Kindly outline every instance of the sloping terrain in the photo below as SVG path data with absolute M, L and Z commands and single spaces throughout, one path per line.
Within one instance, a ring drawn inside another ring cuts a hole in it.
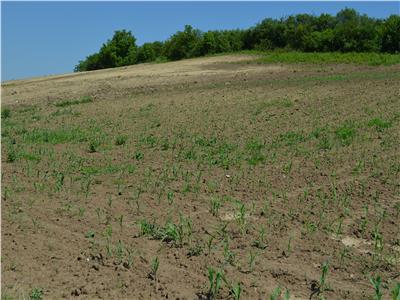
M 375 67 L 348 65 L 258 64 L 254 56 L 235 55 L 195 59 L 161 64 L 147 64 L 114 69 L 2 83 L 2 294 L 5 299 L 62 299 L 232 299 L 240 293 L 242 299 L 267 299 L 279 289 L 283 300 L 286 292 L 293 299 L 371 299 L 376 294 L 370 280 L 382 281 L 379 289 L 387 300 L 400 276 L 400 66 Z

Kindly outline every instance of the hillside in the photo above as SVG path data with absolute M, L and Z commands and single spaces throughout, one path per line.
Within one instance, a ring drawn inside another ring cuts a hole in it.
M 4 299 L 22 299 L 42 294 L 43 299 L 232 299 L 240 293 L 242 299 L 267 299 L 280 288 L 282 300 L 287 292 L 291 299 L 372 299 L 376 293 L 369 279 L 383 280 L 379 289 L 387 300 L 399 281 L 400 243 L 400 65 L 374 66 L 343 64 L 304 64 L 263 63 L 254 55 L 230 55 L 183 60 L 159 64 L 144 64 L 118 68 L 6 82 L 2 84 L 2 292 Z

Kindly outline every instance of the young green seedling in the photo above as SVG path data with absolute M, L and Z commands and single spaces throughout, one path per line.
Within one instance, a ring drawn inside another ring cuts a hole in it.
M 380 276 L 379 275 L 375 278 L 370 278 L 370 282 L 371 282 L 374 288 L 375 295 L 374 296 L 374 300 L 381 300 L 383 295 L 382 291 L 381 290 L 381 285 L 382 281 Z

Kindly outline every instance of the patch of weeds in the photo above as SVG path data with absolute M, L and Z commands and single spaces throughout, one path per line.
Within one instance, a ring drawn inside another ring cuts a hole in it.
M 184 154 L 184 158 L 187 160 L 196 160 L 197 156 L 196 152 L 193 148 L 189 150 L 187 150 Z
M 61 129 L 54 130 L 41 128 L 36 128 L 28 132 L 24 133 L 23 140 L 28 143 L 34 143 L 38 144 L 43 143 L 55 144 L 59 144 L 71 142 L 83 142 L 87 140 L 86 134 L 79 128 Z
M 271 101 L 271 105 L 276 107 L 283 108 L 288 108 L 293 106 L 293 101 L 287 98 L 282 98 L 284 99 L 273 99 L 275 100 Z
M 288 108 L 293 106 L 293 101 L 287 98 L 282 98 L 280 99 L 274 99 L 261 102 L 256 104 L 255 108 L 253 112 L 253 116 L 254 114 L 255 116 L 260 114 L 266 110 L 271 107 L 282 108 Z
M 164 151 L 168 150 L 170 148 L 170 144 L 169 143 L 168 138 L 163 138 L 161 142 L 161 150 Z
M 250 165 L 254 166 L 260 163 L 264 163 L 266 159 L 265 155 L 262 152 L 263 148 L 264 150 L 265 145 L 259 140 L 254 139 L 254 140 L 249 141 L 246 145 L 247 155 L 247 161 Z
M 157 138 L 153 135 L 150 135 L 146 136 L 142 136 L 139 141 L 140 141 L 141 144 L 146 145 L 152 148 L 157 144 Z
M 351 52 L 347 53 L 331 52 L 310 53 L 293 51 L 270 51 L 272 52 L 267 52 L 265 56 L 259 59 L 259 62 L 266 63 L 274 63 L 278 62 L 289 63 L 293 63 L 330 64 L 338 64 L 342 63 L 349 64 L 380 65 L 388 65 L 397 64 L 400 62 L 400 58 L 396 54 L 378 53 L 368 52 L 370 53 L 363 53 Z
M 15 147 L 9 147 L 8 150 L 7 155 L 7 159 L 6 161 L 10 163 L 15 162 L 17 158 L 17 154 L 14 148 Z
M 237 145 L 225 142 L 218 142 L 216 138 L 214 137 L 209 139 L 205 138 L 197 138 L 195 141 L 195 145 L 201 146 L 203 148 L 199 151 L 202 152 L 198 155 L 206 164 L 213 166 L 218 166 L 223 168 L 228 169 L 238 161 L 239 159 L 236 154 Z
M 100 146 L 100 141 L 97 139 L 92 139 L 89 143 L 88 148 L 88 152 L 90 153 L 94 153 L 98 151 L 98 147 Z
M 185 229 L 184 231 L 185 226 L 189 226 L 189 222 L 184 218 L 180 217 L 180 223 L 176 224 L 169 220 L 168 220 L 163 228 L 154 223 L 151 223 L 146 220 L 139 221 L 139 225 L 142 236 L 143 235 L 151 236 L 153 239 L 160 240 L 167 243 L 171 243 L 175 246 L 180 247 L 183 245 L 183 241 L 185 234 Z M 187 231 L 187 235 L 190 235 L 191 233 Z
M 118 136 L 117 136 L 115 141 L 115 145 L 120 146 L 125 144 L 127 140 L 127 136 L 125 135 L 120 135 Z
M 146 220 L 143 220 L 139 222 L 140 232 L 141 230 L 141 235 L 150 236 L 155 239 L 157 240 L 162 239 L 163 235 L 162 236 L 162 231 L 160 227 L 154 223 L 151 223 Z
M 135 165 L 125 164 L 116 165 L 108 164 L 104 166 L 89 166 L 87 167 L 83 166 L 80 168 L 80 172 L 85 175 L 95 175 L 114 174 L 120 172 L 126 172 L 130 174 L 134 172 L 136 169 Z
M 199 146 L 206 147 L 212 147 L 216 145 L 217 143 L 217 138 L 215 137 L 208 138 L 204 137 L 197 137 L 195 140 L 195 144 Z
M 93 140 L 89 142 L 88 151 L 90 153 L 92 153 L 97 152 L 97 148 L 99 145 L 98 141 Z
M 391 122 L 383 120 L 379 118 L 374 118 L 368 122 L 368 126 L 371 127 L 375 127 L 375 128 L 378 132 L 382 132 L 386 129 L 391 127 L 392 126 Z
M 144 106 L 143 106 L 139 109 L 139 113 L 143 115 L 147 115 L 150 111 L 152 111 L 155 106 L 153 103 L 149 103 L 151 104 L 148 104 Z
M 280 135 L 278 139 L 278 143 L 284 146 L 292 146 L 297 144 L 306 140 L 303 134 L 291 131 L 288 132 Z
M 326 127 L 317 127 L 310 133 L 310 137 L 312 137 L 318 139 L 322 137 L 327 135 L 328 133 L 328 128 Z
M 85 103 L 89 103 L 93 102 L 93 99 L 89 96 L 84 96 L 79 99 L 71 100 L 66 100 L 58 102 L 57 101 L 54 105 L 57 107 L 65 107 L 73 105 L 83 104 Z
M 35 105 L 24 105 L 16 112 L 21 113 L 31 112 L 36 110 L 39 108 Z
M 69 107 L 67 108 L 57 109 L 56 111 L 51 114 L 51 116 L 56 117 L 66 115 L 70 115 L 77 116 L 81 114 L 77 112 L 75 112 Z
M 10 108 L 6 108 L 6 107 L 2 109 L 1 112 L 1 117 L 2 119 L 6 119 L 11 117 L 11 112 Z
M 346 146 L 350 145 L 354 138 L 356 134 L 356 132 L 355 125 L 349 122 L 346 123 L 336 129 L 335 132 L 336 137 L 340 142 L 342 146 Z
M 203 251 L 203 248 L 199 245 L 197 244 L 189 248 L 187 255 L 189 257 L 195 256 L 199 256 Z
M 327 136 L 322 136 L 319 140 L 318 145 L 318 149 L 323 150 L 328 150 L 332 149 L 333 145 L 331 139 Z
M 42 158 L 34 154 L 24 151 L 21 151 L 18 153 L 18 157 L 22 159 L 24 159 L 30 161 L 39 162 L 41 159 Z
M 144 156 L 143 152 L 140 151 L 136 151 L 134 155 L 134 158 L 137 160 L 141 160 L 145 157 Z
M 43 289 L 39 288 L 33 288 L 29 296 L 29 299 L 32 300 L 42 300 L 43 298 Z

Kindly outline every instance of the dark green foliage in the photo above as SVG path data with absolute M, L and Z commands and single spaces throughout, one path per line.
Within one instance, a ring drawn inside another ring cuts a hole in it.
M 11 116 L 11 110 L 8 108 L 3 108 L 1 112 L 1 116 L 3 119 L 10 118 Z
M 184 30 L 174 34 L 165 42 L 144 43 L 141 47 L 136 47 L 135 40 L 131 32 L 123 30 L 115 32 L 113 38 L 103 45 L 99 52 L 89 56 L 75 67 L 75 71 L 84 71 L 128 65 L 146 62 L 155 62 L 169 60 L 175 60 L 220 53 L 247 50 L 269 50 L 280 49 L 310 52 L 381 52 L 398 53 L 400 49 L 400 16 L 393 15 L 384 20 L 371 18 L 366 15 L 361 15 L 353 9 L 346 8 L 337 13 L 335 17 L 325 13 L 318 16 L 306 14 L 300 14 L 278 19 L 267 18 L 249 29 L 239 30 L 208 31 L 204 33 L 186 24 Z
M 68 106 L 81 104 L 93 102 L 92 98 L 88 96 L 85 96 L 79 99 L 73 100 L 67 100 L 58 102 L 54 104 L 57 107 L 66 107 Z
M 36 128 L 32 130 L 23 134 L 23 138 L 24 142 L 28 143 L 37 144 L 47 143 L 52 144 L 59 144 L 73 142 L 77 143 L 86 141 L 87 139 L 86 134 L 79 128 L 73 128 L 53 130 L 48 129 L 44 128 L 40 129 L 41 128 Z
M 263 63 L 275 63 L 279 62 L 290 63 L 302 63 L 325 64 L 356 64 L 379 65 L 391 65 L 400 63 L 400 56 L 396 54 L 380 53 L 361 53 L 351 52 L 347 53 L 331 52 L 308 53 L 304 52 L 288 51 L 283 52 L 279 51 L 268 52 L 268 53 L 258 60 Z M 333 80 L 340 80 L 346 77 L 338 75 L 335 77 L 329 77 Z
M 156 61 L 157 58 L 163 56 L 163 43 L 161 42 L 155 41 L 157 42 L 150 43 L 146 43 L 139 47 L 137 53 L 137 63 L 151 62 Z
M 392 15 L 382 24 L 381 39 L 381 51 L 384 52 L 388 52 L 395 53 L 400 51 L 400 16 L 398 15 Z
M 175 60 L 181 60 L 179 59 L 194 57 L 195 53 L 194 51 L 201 38 L 201 31 L 193 29 L 190 25 L 186 25 L 184 31 L 179 31 L 175 34 L 168 40 L 166 41 L 165 46 L 165 52 L 168 59 Z
M 39 288 L 33 288 L 31 292 L 29 298 L 31 300 L 39 300 L 43 299 L 43 289 Z
M 145 157 L 144 156 L 143 152 L 139 151 L 136 151 L 134 156 L 136 160 L 141 160 Z
M 349 146 L 352 141 L 356 133 L 355 126 L 349 122 L 348 122 L 336 129 L 335 133 L 337 138 L 343 146 Z
M 17 158 L 17 154 L 13 147 L 9 147 L 7 155 L 7 162 L 11 163 L 14 162 Z
M 378 132 L 382 132 L 386 129 L 392 126 L 391 122 L 383 120 L 379 118 L 373 118 L 368 124 L 368 126 L 373 127 L 375 127 Z
M 265 144 L 259 140 L 253 139 L 255 140 L 250 140 L 246 145 L 247 156 L 246 160 L 250 165 L 254 166 L 260 163 L 264 163 L 266 159 L 265 155 L 263 153 L 263 149 L 265 148 Z
M 98 139 L 94 139 L 90 141 L 88 147 L 88 151 L 89 153 L 93 153 L 97 152 L 98 148 L 100 145 L 100 141 Z
M 79 62 L 77 66 L 75 67 L 75 71 L 85 71 L 108 68 L 123 66 L 128 65 L 135 64 L 137 60 L 137 51 L 136 40 L 130 31 L 123 30 L 119 31 L 115 31 L 114 35 L 112 39 L 107 41 L 101 48 L 99 52 L 89 56 L 84 60 Z
M 127 140 L 127 136 L 123 135 L 120 135 L 119 137 L 118 135 L 115 141 L 115 144 L 119 146 L 122 145 L 124 145 L 125 144 Z

